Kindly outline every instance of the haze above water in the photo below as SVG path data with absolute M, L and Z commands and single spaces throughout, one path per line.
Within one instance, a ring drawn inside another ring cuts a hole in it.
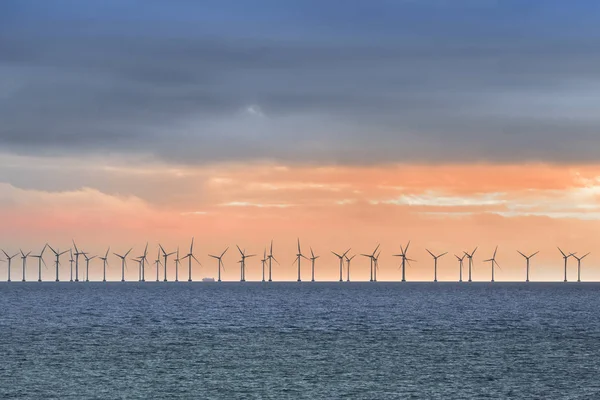
M 0 283 L 0 398 L 51 398 L 74 399 L 109 398 L 223 398 L 361 398 L 365 399 L 406 398 L 594 398 L 600 395 L 600 315 L 599 284 L 525 283 L 405 283 L 308 283 L 138 284 Z

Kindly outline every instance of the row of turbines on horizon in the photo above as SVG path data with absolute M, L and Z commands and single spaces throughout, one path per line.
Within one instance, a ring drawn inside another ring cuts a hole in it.
M 20 255 L 22 262 L 22 281 L 26 282 L 26 263 L 28 258 L 38 258 L 38 282 L 42 282 L 42 264 L 47 267 L 44 257 L 44 253 L 48 247 L 53 253 L 55 258 L 56 283 L 60 281 L 59 272 L 60 258 L 68 252 L 70 256 L 70 281 L 79 282 L 80 257 L 83 256 L 85 263 L 85 281 L 89 283 L 89 272 L 90 262 L 97 258 L 102 261 L 103 269 L 103 282 L 106 282 L 106 270 L 109 265 L 108 261 L 110 246 L 103 256 L 90 256 L 86 251 L 81 251 L 73 240 L 73 248 L 63 251 L 55 249 L 46 243 L 41 252 L 35 255 L 21 251 L 10 256 L 6 251 L 1 249 L 5 256 L 8 267 L 8 282 L 11 282 L 11 263 L 14 258 Z M 156 269 L 156 282 L 160 281 L 160 267 L 163 267 L 163 281 L 168 282 L 167 269 L 169 257 L 175 256 L 175 282 L 179 282 L 179 265 L 187 259 L 188 265 L 188 282 L 192 282 L 192 261 L 203 266 L 193 253 L 194 239 L 192 238 L 189 253 L 181 256 L 179 250 L 168 252 L 159 243 L 157 258 L 153 262 Z M 317 256 L 310 247 L 311 258 L 306 257 L 302 252 L 299 238 L 297 244 L 297 252 L 293 265 L 297 266 L 297 281 L 301 283 L 301 261 L 304 259 L 311 262 L 311 281 L 315 282 L 315 262 L 321 256 Z M 273 241 L 271 241 L 268 255 L 266 247 L 262 260 L 262 282 L 272 282 L 272 273 L 273 261 L 279 264 L 273 253 Z M 344 280 L 344 266 L 346 271 L 346 281 L 350 281 L 351 262 L 357 254 L 349 256 L 350 248 L 344 252 L 330 252 L 339 259 L 339 282 Z M 465 257 L 468 261 L 468 282 L 472 282 L 472 276 L 473 258 L 477 248 L 470 252 L 465 252 L 460 256 L 454 254 L 459 264 L 459 282 L 463 282 L 463 267 Z M 360 255 L 370 260 L 370 282 L 376 282 L 379 268 L 380 245 L 376 246 L 374 252 Z M 146 281 L 145 272 L 148 265 L 148 243 L 141 255 L 129 259 L 138 263 L 138 279 L 141 283 Z M 581 261 L 591 253 L 578 257 L 576 253 L 566 253 L 558 247 L 564 261 L 564 282 L 567 282 L 567 267 L 568 259 L 572 257 L 577 260 L 577 281 L 581 283 Z M 408 249 L 410 245 L 410 240 L 405 247 L 400 246 L 400 253 L 392 256 L 401 258 L 400 268 L 402 282 L 406 282 L 406 265 L 416 261 L 407 257 Z M 247 253 L 236 245 L 241 258 L 238 262 L 240 266 L 240 281 L 245 283 L 246 259 L 257 255 Z M 111 253 L 121 261 L 121 282 L 125 282 L 125 271 L 127 267 L 127 259 L 133 248 L 122 254 Z M 228 246 L 220 255 L 208 255 L 217 261 L 218 277 L 217 281 L 221 283 L 221 271 L 225 269 L 223 259 L 229 248 Z M 495 281 L 495 267 L 501 267 L 496 259 L 498 248 L 497 245 L 492 257 L 482 262 L 489 262 L 491 267 L 491 282 Z M 526 261 L 526 282 L 530 282 L 530 261 L 540 251 L 527 255 L 518 250 L 518 252 Z M 434 282 L 437 282 L 438 260 L 449 253 L 436 254 L 426 249 L 433 259 L 434 265 Z M 268 270 L 268 280 L 264 274 Z

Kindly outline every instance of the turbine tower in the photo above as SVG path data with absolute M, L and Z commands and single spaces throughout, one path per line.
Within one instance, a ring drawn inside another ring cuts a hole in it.
M 268 260 L 268 258 L 266 254 L 266 248 L 265 246 L 264 252 L 263 259 L 261 259 L 262 269 L 262 282 L 265 282 L 265 267 L 266 263 Z
M 5 252 L 7 251 L 2 250 L 7 259 L 8 277 L 7 282 L 11 282 L 11 260 L 19 254 L 17 253 L 12 256 L 10 256 Z
M 37 258 L 38 258 L 38 282 L 42 282 L 41 275 L 41 268 L 42 262 L 47 269 L 47 267 L 44 259 L 43 258 L 43 254 L 45 250 L 48 245 L 46 243 L 39 255 L 33 255 L 30 257 Z
M 315 255 L 311 246 L 310 251 L 311 249 L 311 259 L 310 257 L 311 262 L 311 266 L 312 274 L 311 282 L 315 282 L 315 260 L 319 258 L 321 256 L 315 256 Z
M 86 255 L 86 253 L 82 252 L 79 251 L 73 239 L 73 244 L 75 248 L 75 282 L 79 282 L 78 275 L 79 270 L 78 269 L 79 263 L 78 265 L 78 260 L 80 255 Z
M 362 254 L 360 255 L 370 259 L 370 282 L 373 282 L 373 268 L 374 264 L 373 262 L 375 254 L 379 248 L 380 246 L 380 244 L 378 244 L 372 254 Z
M 331 251 L 335 256 L 339 258 L 340 263 L 339 278 L 339 282 L 343 282 L 343 265 L 344 259 L 346 255 L 350 250 L 350 247 L 349 249 L 345 251 L 342 255 L 340 255 L 332 251 Z
M 108 263 L 108 256 L 110 249 L 110 247 L 109 247 L 106 252 L 104 257 L 100 257 L 100 258 L 103 262 L 103 282 L 106 282 L 106 270 Z
M 350 268 L 352 259 L 357 255 L 353 255 L 353 256 L 349 258 L 346 255 L 347 271 L 347 282 L 350 282 Z
M 97 256 L 88 257 L 87 254 L 84 253 L 84 257 L 86 261 L 86 282 L 89 282 L 89 262 L 93 259 L 97 257 Z
M 526 260 L 526 282 L 528 282 L 530 281 L 529 276 L 530 278 L 530 259 L 540 252 L 538 251 L 537 251 L 534 253 L 528 256 L 527 256 L 523 253 L 517 250 L 518 253 L 523 256 Z
M 168 257 L 176 253 L 177 252 L 166 253 L 166 252 L 163 247 L 159 244 L 159 246 L 163 254 L 164 260 L 164 282 L 167 282 L 167 265 Z
M 304 256 L 301 252 L 301 250 L 299 238 L 298 239 L 297 244 L 298 248 L 298 252 L 296 255 L 297 258 L 296 259 L 292 265 L 296 263 L 297 263 L 298 269 L 298 271 L 297 282 L 301 282 L 301 258 L 308 260 L 308 258 Z
M 405 276 L 406 268 L 406 262 L 408 261 L 410 265 L 410 261 L 415 261 L 417 260 L 412 260 L 407 258 L 407 252 L 410 244 L 410 240 L 405 247 L 404 249 L 401 244 L 400 247 L 401 251 L 400 254 L 392 255 L 395 257 L 401 257 L 402 259 L 401 263 L 402 275 L 402 282 L 406 282 L 406 274 Z
M 58 282 L 59 282 L 59 268 L 60 262 L 59 260 L 61 255 L 62 255 L 68 252 L 68 250 L 62 252 L 62 253 L 58 250 L 59 251 L 55 251 L 49 244 L 48 246 L 54 254 L 56 258 L 55 263 L 56 273 L 56 277 L 55 281 Z
M 26 254 L 24 254 L 22 250 L 20 250 L 21 254 L 22 264 L 22 282 L 26 282 L 26 260 L 29 255 L 30 255 L 31 251 Z
M 124 275 L 125 270 L 126 266 L 126 258 L 132 250 L 132 248 L 131 247 L 124 255 L 120 255 L 116 253 L 112 253 L 116 256 L 120 258 L 121 258 L 122 263 L 121 267 L 122 271 L 122 277 L 121 282 L 125 282 Z
M 158 249 L 157 259 L 156 259 L 154 263 L 155 263 L 156 269 L 156 282 L 159 282 L 159 266 L 163 264 L 161 263 L 160 258 L 160 249 Z
M 70 282 L 73 282 L 73 264 L 75 260 L 73 258 L 73 254 L 72 249 L 69 250 L 70 254 L 70 260 L 69 258 L 70 266 Z
M 245 254 L 245 250 L 243 251 L 242 251 L 239 246 L 236 245 L 241 255 L 240 265 L 240 269 L 241 277 L 240 282 L 245 282 L 245 262 L 246 258 L 254 257 L 255 255 L 256 254 L 248 255 Z
M 184 260 L 188 257 L 188 282 L 192 282 L 192 259 L 194 259 L 202 268 L 202 265 L 198 259 L 197 259 L 193 253 L 194 239 L 193 237 L 192 237 L 190 249 L 190 252 L 181 259 Z
M 268 254 L 269 266 L 269 282 L 272 282 L 272 261 L 275 261 L 279 266 L 280 264 L 279 263 L 273 255 L 273 240 L 271 240 L 270 251 L 269 256 Z
M 566 255 L 558 246 L 558 249 L 562 255 L 564 260 L 564 282 L 567 282 L 567 262 L 569 257 L 574 256 L 575 253 L 569 253 L 569 255 Z
M 455 253 L 455 256 L 459 262 L 459 282 L 462 282 L 463 265 L 463 261 L 465 257 L 464 253 L 462 257 L 458 257 Z
M 147 243 L 145 247 L 144 254 L 139 257 L 138 257 L 140 264 L 139 266 L 140 270 L 140 274 L 139 272 L 141 282 L 145 282 L 145 266 L 147 261 L 148 243 Z
M 573 256 L 578 262 L 578 266 L 577 264 L 578 270 L 578 278 L 577 282 L 581 282 L 581 262 L 584 258 L 590 254 L 589 251 L 588 253 L 581 257 L 577 257 L 574 253 Z
M 498 247 L 497 245 L 493 254 L 492 258 L 483 261 L 486 262 L 490 262 L 491 264 L 491 282 L 493 282 L 495 281 L 494 276 L 494 266 L 496 266 L 500 267 L 496 260 L 495 259 Z
M 213 258 L 218 260 L 218 282 L 221 282 L 221 268 L 222 266 L 224 270 L 224 264 L 222 261 L 222 259 L 225 254 L 228 250 L 229 247 L 227 247 L 221 254 L 220 256 L 217 256 L 209 254 L 209 256 Z
M 426 249 L 427 252 L 433 257 L 434 261 L 434 282 L 437 282 L 437 264 L 438 258 L 440 258 L 447 254 L 447 252 L 445 252 L 436 256 L 430 250 Z
M 472 273 L 473 257 L 477 249 L 477 246 L 470 254 L 466 252 L 464 252 L 465 256 L 468 258 L 469 262 L 468 267 L 469 267 L 468 272 L 468 282 L 472 282 Z
M 374 282 L 377 282 L 377 278 L 378 264 L 378 260 L 381 253 L 381 250 L 374 258 Z

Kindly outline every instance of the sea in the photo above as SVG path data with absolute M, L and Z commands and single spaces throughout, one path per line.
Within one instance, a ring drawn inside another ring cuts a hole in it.
M 0 283 L 0 399 L 600 399 L 600 284 L 594 283 L 294 283 L 97 283 L 12 283 Z

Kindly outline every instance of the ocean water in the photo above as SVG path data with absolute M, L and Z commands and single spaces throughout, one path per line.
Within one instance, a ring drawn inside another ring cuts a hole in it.
M 600 399 L 600 284 L 499 283 L 376 283 L 167 283 L 64 283 L 0 283 L 0 399 L 139 399 L 212 398 L 331 399 L 338 398 L 377 399 L 420 398 L 427 399 L 514 398 L 535 399 Z

